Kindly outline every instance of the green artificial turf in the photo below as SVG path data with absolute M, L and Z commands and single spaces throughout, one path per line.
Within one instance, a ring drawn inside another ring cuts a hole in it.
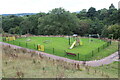
M 77 46 L 72 49 L 69 49 L 69 48 L 72 44 L 74 41 L 74 40 L 72 37 L 70 40 L 71 44 L 69 46 L 69 39 L 66 37 L 67 38 L 63 37 L 29 37 L 27 38 L 21 38 L 17 39 L 14 41 L 5 41 L 8 43 L 13 44 L 27 48 L 33 49 L 37 50 L 37 44 L 44 45 L 45 47 L 45 52 L 51 54 L 53 54 L 59 56 L 65 57 L 76 60 L 91 60 L 99 57 L 99 55 L 101 59 L 103 57 L 105 56 L 103 55 L 107 56 L 116 51 L 117 49 L 117 43 L 115 42 L 113 43 L 109 46 L 108 47 L 110 50 L 111 51 L 105 50 L 107 48 L 106 44 L 107 45 L 105 41 L 98 39 L 90 38 L 92 39 L 86 38 L 80 38 L 81 42 L 82 40 L 83 45 L 81 46 Z M 77 56 L 70 55 L 66 55 L 65 51 L 68 52 L 76 54 Z M 104 50 L 103 47 L 106 47 Z M 98 53 L 98 49 L 99 47 L 99 51 Z M 101 53 L 103 56 L 101 57 Z M 93 39 L 92 40 L 92 41 L 89 40 Z M 29 40 L 31 41 L 28 41 Z M 103 46 L 104 45 L 106 46 Z

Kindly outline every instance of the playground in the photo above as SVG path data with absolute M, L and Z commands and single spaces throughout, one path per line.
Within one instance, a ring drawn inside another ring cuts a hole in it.
M 117 51 L 117 42 L 108 42 L 100 39 L 92 38 L 73 37 L 24 37 L 15 39 L 13 36 L 13 38 L 9 38 L 12 40 L 8 40 L 8 37 L 5 41 L 3 38 L 4 42 L 15 45 L 20 46 L 22 47 L 31 49 L 40 51 L 51 54 L 67 58 L 77 60 L 83 60 L 81 61 L 91 60 L 100 59 L 110 55 L 111 54 Z

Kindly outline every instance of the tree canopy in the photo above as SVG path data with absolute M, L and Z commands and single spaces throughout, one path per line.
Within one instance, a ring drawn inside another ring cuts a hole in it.
M 8 33 L 15 34 L 26 34 L 28 33 L 36 35 L 68 35 L 77 34 L 83 36 L 87 35 L 88 34 L 99 34 L 102 36 L 110 38 L 110 34 L 113 34 L 113 38 L 117 39 L 120 38 L 120 24 L 117 22 L 120 22 L 120 9 L 116 9 L 114 5 L 112 3 L 109 7 L 109 9 L 104 8 L 99 10 L 96 10 L 96 8 L 92 7 L 89 8 L 88 11 L 85 9 L 81 10 L 80 12 L 76 12 L 72 13 L 68 11 L 67 11 L 63 8 L 57 8 L 53 9 L 47 13 L 40 12 L 40 13 L 32 15 L 26 16 L 17 16 L 13 15 L 9 16 L 2 16 L 2 25 L 3 31 Z

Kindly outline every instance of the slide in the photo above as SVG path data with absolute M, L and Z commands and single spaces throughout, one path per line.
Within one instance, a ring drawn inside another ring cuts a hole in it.
M 70 48 L 71 50 L 73 48 L 76 43 L 76 41 L 74 41 Z
M 80 41 L 80 45 L 83 45 L 82 41 Z

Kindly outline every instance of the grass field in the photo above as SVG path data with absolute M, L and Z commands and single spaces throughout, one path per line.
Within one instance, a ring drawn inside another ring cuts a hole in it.
M 27 48 L 33 49 L 37 50 L 37 44 L 44 45 L 45 47 L 45 52 L 51 54 L 53 54 L 59 56 L 66 57 L 71 59 L 80 60 L 88 60 L 99 59 L 109 55 L 116 51 L 117 51 L 117 42 L 113 42 L 111 45 L 104 49 L 102 49 L 102 46 L 106 44 L 107 42 L 104 41 L 99 39 L 94 39 L 92 38 L 93 41 L 89 41 L 89 39 L 87 38 L 81 38 L 81 40 L 83 44 L 82 46 L 78 46 L 73 48 L 74 49 L 69 49 L 69 48 L 72 44 L 74 41 L 73 37 L 72 39 L 71 37 L 71 43 L 69 46 L 69 42 L 68 38 L 62 37 L 30 37 L 26 38 L 21 38 L 17 39 L 14 41 L 10 41 L 8 42 L 7 40 L 7 43 L 13 44 Z M 66 56 L 65 51 L 68 52 L 69 52 L 77 54 L 77 56 L 76 57 L 71 55 L 67 55 Z M 97 52 L 97 49 L 100 48 L 99 52 Z M 28 41 L 26 40 L 30 39 L 30 41 Z M 79 52 L 79 56 L 78 58 L 78 54 Z M 54 47 L 54 52 L 53 50 Z
M 93 69 L 97 70 L 102 71 L 112 77 L 118 77 L 119 73 L 118 69 L 119 71 L 119 66 L 120 62 L 113 62 L 113 63 L 106 65 L 98 67 L 93 67 Z
M 16 54 L 18 55 L 17 59 L 16 57 L 12 57 L 12 56 L 8 54 L 10 50 L 6 50 L 7 53 L 4 53 L 4 50 L 3 53 L 2 58 L 3 56 L 2 65 L 2 77 L 5 78 L 19 78 L 21 76 L 24 78 L 118 78 L 118 62 L 117 62 L 107 65 L 99 67 L 93 67 L 95 68 L 91 67 L 90 66 L 89 71 L 83 66 L 79 67 L 82 69 L 78 70 L 72 69 L 67 69 L 59 65 L 63 64 L 61 63 L 52 64 L 54 63 L 50 60 L 42 59 L 40 59 L 40 58 L 36 56 L 32 57 L 31 56 L 28 52 L 28 54 L 26 53 L 27 54 L 19 53 L 13 53 L 11 54 Z M 24 76 L 16 74 L 18 73 L 18 72 L 23 73 L 23 75 Z M 70 65 L 69 67 L 71 67 Z

